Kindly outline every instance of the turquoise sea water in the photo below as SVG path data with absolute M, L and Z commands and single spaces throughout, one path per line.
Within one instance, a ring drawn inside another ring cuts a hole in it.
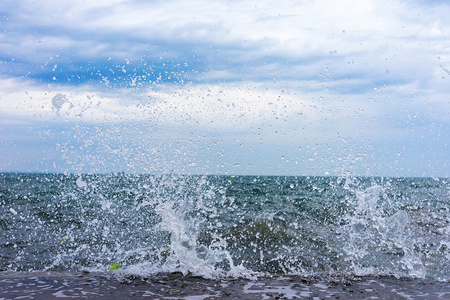
M 202 276 L 207 278 L 225 276 L 251 276 L 255 274 L 370 274 L 428 278 L 445 281 L 450 280 L 450 184 L 447 178 L 372 178 L 307 177 L 136 175 L 119 174 L 101 175 L 27 174 L 0 174 L 0 271 L 109 271 L 112 264 L 120 265 L 117 270 L 128 274 L 142 275 L 178 271 Z

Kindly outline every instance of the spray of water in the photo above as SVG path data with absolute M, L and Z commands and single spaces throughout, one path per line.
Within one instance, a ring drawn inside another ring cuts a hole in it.
M 9 187 L 1 193 L 15 196 L 3 203 L 5 220 L 2 224 L 3 256 L 0 267 L 5 270 L 96 271 L 108 271 L 113 268 L 115 273 L 144 276 L 162 272 L 177 272 L 202 276 L 207 278 L 227 276 L 248 277 L 266 273 L 299 274 L 306 275 L 343 273 L 360 274 L 388 274 L 398 276 L 428 277 L 446 280 L 448 274 L 449 242 L 446 181 L 368 178 L 252 177 L 112 174 L 96 175 L 27 174 L 21 175 L 11 174 L 2 179 Z
M 425 279 L 426 269 L 419 254 L 414 250 L 416 241 L 409 227 L 410 217 L 405 210 L 397 209 L 393 199 L 388 194 L 389 182 L 384 184 L 373 182 L 371 186 L 366 187 L 354 178 L 345 178 L 344 188 L 350 192 L 349 201 L 354 210 L 343 218 L 344 224 L 339 230 L 344 240 L 345 259 L 350 265 L 350 271 L 359 274 L 389 274 L 399 276 L 412 276 Z

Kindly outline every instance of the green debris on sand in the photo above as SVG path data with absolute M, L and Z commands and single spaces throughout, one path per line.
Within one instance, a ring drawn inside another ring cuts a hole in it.
M 119 264 L 111 263 L 111 265 L 110 263 L 111 267 L 109 271 L 112 272 L 119 269 L 121 266 L 121 264 Z

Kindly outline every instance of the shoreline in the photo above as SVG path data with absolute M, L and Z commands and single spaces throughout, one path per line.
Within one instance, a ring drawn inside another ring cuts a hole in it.
M 134 299 L 138 298 L 159 299 L 306 299 L 322 299 L 327 298 L 338 299 L 450 299 L 450 281 L 443 282 L 426 279 L 404 278 L 397 278 L 389 276 L 363 276 L 337 275 L 319 276 L 275 275 L 271 277 L 259 277 L 255 280 L 236 278 L 208 279 L 189 275 L 185 276 L 180 273 L 165 273 L 152 275 L 147 277 L 119 276 L 113 273 L 63 272 L 7 272 L 0 272 L 0 299 L 118 299 Z

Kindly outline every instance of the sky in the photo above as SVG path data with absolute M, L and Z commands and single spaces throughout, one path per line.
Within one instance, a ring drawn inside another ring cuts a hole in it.
M 305 0 L 291 1 L 147 1 L 141 0 L 49 1 L 3 0 L 0 6 L 0 172 L 107 173 L 111 172 L 245 175 L 380 176 L 416 176 L 449 177 L 450 169 L 450 4 L 446 1 Z

